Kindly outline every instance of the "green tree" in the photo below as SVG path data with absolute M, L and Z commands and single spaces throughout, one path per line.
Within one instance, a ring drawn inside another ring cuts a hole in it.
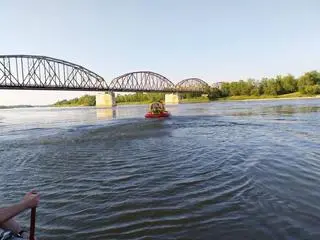
M 237 96 L 241 95 L 240 86 L 239 88 L 239 83 L 237 82 L 231 82 L 230 84 L 229 91 L 229 95 L 232 96 Z
M 283 76 L 279 76 L 281 84 L 283 89 L 283 93 L 292 93 L 297 91 L 297 81 L 293 76 L 289 74 L 290 75 Z
M 220 89 L 214 87 L 212 88 L 211 88 L 208 94 L 208 99 L 210 100 L 214 100 L 221 97 L 222 95 L 222 93 Z
M 310 86 L 305 86 L 304 89 L 304 93 L 312 95 L 315 94 L 320 94 L 320 85 L 316 85 L 318 84 Z
M 119 95 L 116 97 L 116 102 L 120 103 L 121 102 L 152 102 L 162 100 L 164 100 L 165 96 L 165 94 L 163 93 L 137 93 L 133 94 Z
M 320 73 L 316 71 L 310 71 L 312 72 L 308 72 L 301 76 L 298 81 L 298 90 L 302 93 L 309 93 L 311 88 L 307 86 L 312 86 L 318 84 L 320 85 Z
M 282 93 L 283 91 L 281 84 L 281 82 L 279 78 L 274 79 L 274 78 L 269 79 L 267 78 L 263 78 L 261 82 L 262 90 L 263 94 L 269 95 L 273 95 L 274 96 Z
M 221 87 L 220 92 L 221 90 L 221 95 L 222 97 L 226 97 L 230 96 L 230 83 L 226 82 L 223 82 L 221 85 Z
M 79 98 L 75 98 L 70 100 L 65 100 L 59 101 L 54 104 L 56 106 L 69 106 L 67 105 L 74 106 L 95 106 L 96 103 L 95 96 L 87 95 L 85 95 Z

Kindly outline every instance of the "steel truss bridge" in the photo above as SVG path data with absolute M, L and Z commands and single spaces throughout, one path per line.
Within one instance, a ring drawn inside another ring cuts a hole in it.
M 198 78 L 193 78 L 185 79 L 175 84 L 167 78 L 157 73 L 149 71 L 142 71 L 127 73 L 113 79 L 109 84 L 99 75 L 82 66 L 66 61 L 45 56 L 29 55 L 0 55 L 0 89 L 39 90 L 57 90 L 80 91 L 100 91 L 123 92 L 182 92 L 180 93 L 195 92 L 204 93 L 208 88 L 208 84 L 204 81 Z

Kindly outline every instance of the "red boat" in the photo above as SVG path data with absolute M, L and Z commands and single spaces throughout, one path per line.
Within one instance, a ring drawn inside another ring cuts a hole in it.
M 164 112 L 156 113 L 149 112 L 145 114 L 145 118 L 165 118 L 170 116 L 170 113 L 166 111 L 162 111 Z

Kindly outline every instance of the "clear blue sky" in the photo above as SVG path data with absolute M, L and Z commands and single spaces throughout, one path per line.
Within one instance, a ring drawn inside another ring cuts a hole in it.
M 121 74 L 137 70 L 150 70 L 162 74 L 175 82 L 188 77 L 198 77 L 210 82 L 227 81 L 291 73 L 297 76 L 309 70 L 318 70 L 320 65 L 320 16 L 320 0 L 227 0 L 223 1 L 205 0 L 56 0 L 0 0 L 0 18 L 1 26 L 0 49 L 1 54 L 40 54 L 67 60 L 84 66 L 101 75 L 108 81 Z M 0 91 L 0 104 L 36 103 L 41 98 L 43 103 L 49 103 L 62 98 L 69 98 L 83 93 L 64 92 L 64 93 Z M 17 102 L 17 94 L 25 96 L 24 101 Z

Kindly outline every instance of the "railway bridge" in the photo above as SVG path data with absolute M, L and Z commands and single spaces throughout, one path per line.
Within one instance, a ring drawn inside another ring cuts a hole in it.
M 205 93 L 208 88 L 208 84 L 204 81 L 198 78 L 190 78 L 174 83 L 163 75 L 150 71 L 139 71 L 126 73 L 108 82 L 101 76 L 94 72 L 80 65 L 51 57 L 35 55 L 0 55 L 0 89 L 17 90 L 35 90 L 78 91 L 92 91 L 97 92 L 96 97 L 96 105 L 108 107 L 116 105 L 115 100 L 115 92 L 166 92 L 165 99 L 166 104 L 177 104 L 180 100 L 179 93 Z

